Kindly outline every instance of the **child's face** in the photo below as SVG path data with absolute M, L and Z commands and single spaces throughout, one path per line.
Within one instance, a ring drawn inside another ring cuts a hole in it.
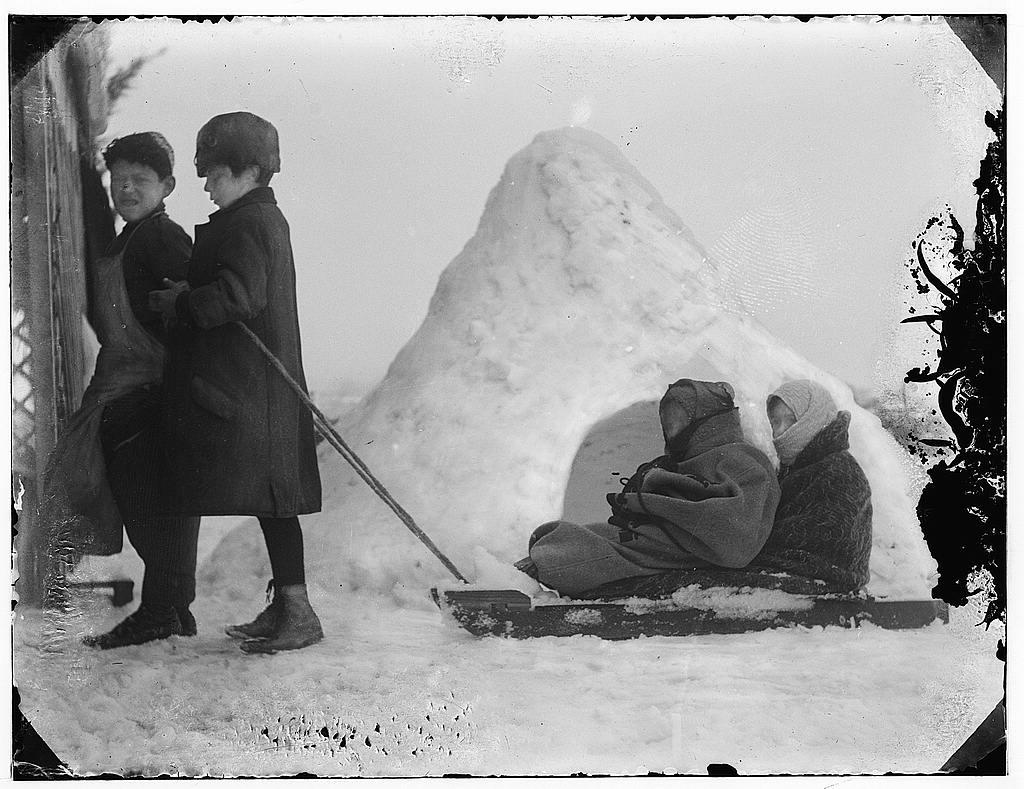
M 663 436 L 667 445 L 691 423 L 691 416 L 685 408 L 678 402 L 674 400 L 666 400 L 659 407 L 659 417 L 662 427 Z
M 797 421 L 796 415 L 789 406 L 784 403 L 779 397 L 772 397 L 767 404 L 767 413 L 772 429 L 773 438 L 777 438 Z
M 116 212 L 127 222 L 138 221 L 150 215 L 174 189 L 175 182 L 173 176 L 162 179 L 150 166 L 119 160 L 109 166 L 111 195 Z
M 216 165 L 208 168 L 206 172 L 204 190 L 209 193 L 211 201 L 221 209 L 227 208 L 248 192 L 257 187 L 257 169 L 249 166 L 238 175 L 234 174 L 227 165 Z

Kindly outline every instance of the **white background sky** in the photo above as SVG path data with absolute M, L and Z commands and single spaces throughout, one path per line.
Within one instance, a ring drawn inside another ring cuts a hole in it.
M 751 307 L 761 321 L 821 367 L 859 386 L 877 386 L 877 367 L 900 311 L 894 287 L 917 231 L 947 201 L 968 228 L 973 227 L 973 181 L 987 141 L 982 112 L 997 108 L 998 92 L 960 42 L 938 21 L 821 20 L 807 25 L 793 21 L 671 20 L 641 23 L 602 19 L 518 21 L 431 17 L 419 19 L 254 19 L 218 24 L 156 20 L 107 23 L 115 66 L 138 54 L 167 50 L 146 66 L 110 121 L 108 137 L 149 129 L 163 131 L 178 153 L 178 188 L 168 210 L 189 232 L 213 210 L 191 165 L 196 130 L 212 115 L 245 108 L 275 123 L 282 140 L 282 172 L 272 184 L 293 230 L 307 377 L 314 389 L 345 387 L 361 390 L 375 383 L 423 318 L 439 274 L 473 234 L 487 197 L 508 159 L 539 132 L 572 124 L 590 127 L 618 146 L 708 248 L 721 247 L 730 234 L 765 252 L 764 269 L 810 265 L 812 292 L 779 284 Z

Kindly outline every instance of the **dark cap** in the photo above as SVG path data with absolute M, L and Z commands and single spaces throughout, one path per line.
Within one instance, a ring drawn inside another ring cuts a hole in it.
M 200 130 L 197 136 L 195 162 L 198 177 L 204 177 L 211 166 L 226 165 L 236 174 L 249 165 L 257 165 L 267 174 L 280 172 L 280 156 L 277 129 L 265 119 L 248 112 L 233 112 L 212 117 Z
M 108 170 L 116 161 L 124 161 L 151 167 L 161 180 L 173 174 L 174 158 L 173 149 L 163 135 L 157 132 L 141 132 L 114 139 L 104 150 L 102 154 Z

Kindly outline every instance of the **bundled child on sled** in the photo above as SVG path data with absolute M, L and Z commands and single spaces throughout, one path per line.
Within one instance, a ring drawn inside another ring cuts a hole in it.
M 543 524 L 530 536 L 529 556 L 515 565 L 549 587 L 569 596 L 588 596 L 620 581 L 706 568 L 746 568 L 754 572 L 779 572 L 826 582 L 832 591 L 854 591 L 867 584 L 871 541 L 871 491 L 861 468 L 848 450 L 849 412 L 839 412 L 826 389 L 808 380 L 786 382 L 767 398 L 767 411 L 781 468 L 777 476 L 768 457 L 744 439 L 730 384 L 681 379 L 670 386 L 658 408 L 665 442 L 665 454 L 639 467 L 620 493 L 607 495 L 613 513 L 606 523 L 579 525 L 560 520 Z

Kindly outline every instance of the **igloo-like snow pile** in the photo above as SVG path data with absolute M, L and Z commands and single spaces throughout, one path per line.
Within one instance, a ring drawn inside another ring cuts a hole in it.
M 544 132 L 511 159 L 488 199 L 476 233 L 442 274 L 423 324 L 393 361 L 383 381 L 338 425 L 342 434 L 380 480 L 472 582 L 507 585 L 518 575 L 509 564 L 525 554 L 527 537 L 538 524 L 559 516 L 572 462 L 590 427 L 631 404 L 660 398 L 668 384 L 681 377 L 729 381 L 735 387 L 745 430 L 754 442 L 773 455 L 763 404 L 767 394 L 786 379 L 808 377 L 828 386 L 840 407 L 852 411 L 851 450 L 864 468 L 873 490 L 874 536 L 869 592 L 886 597 L 928 596 L 935 568 L 919 530 L 904 453 L 873 416 L 856 406 L 848 386 L 817 369 L 753 321 L 726 308 L 714 266 L 683 222 L 614 146 L 597 134 L 578 127 Z M 445 570 L 331 450 L 324 448 L 320 457 L 325 496 L 323 513 L 304 518 L 310 579 L 328 589 L 368 587 L 411 599 L 448 577 Z M 240 561 L 254 572 L 266 572 L 258 530 L 244 526 L 227 537 L 204 567 L 203 581 L 218 584 L 226 567 L 234 577 Z

